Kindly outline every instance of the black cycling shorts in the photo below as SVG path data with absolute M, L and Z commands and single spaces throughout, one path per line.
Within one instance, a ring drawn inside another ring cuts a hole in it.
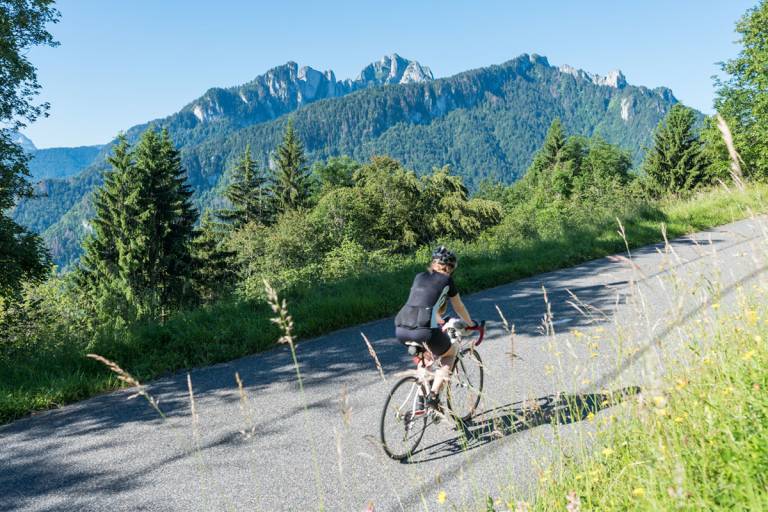
M 430 351 L 437 356 L 441 356 L 451 348 L 451 340 L 449 336 L 439 328 L 429 328 L 411 329 L 404 327 L 396 327 L 396 336 L 403 345 L 407 341 L 413 341 L 426 344 Z

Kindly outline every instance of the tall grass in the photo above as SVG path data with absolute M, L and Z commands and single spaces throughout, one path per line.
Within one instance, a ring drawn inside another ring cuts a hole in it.
M 119 387 L 122 383 L 96 363 L 83 357 L 91 351 L 120 362 L 121 366 L 143 381 L 168 372 L 220 362 L 267 349 L 280 337 L 279 329 L 270 321 L 271 313 L 268 304 L 231 301 L 177 314 L 164 324 L 144 323 L 125 329 L 101 332 L 93 339 L 47 339 L 23 349 L 6 353 L 0 351 L 0 423 L 10 421 L 35 411 L 53 407 Z M 456 275 L 457 283 L 464 294 L 543 272 L 565 267 L 622 250 L 625 242 L 616 230 L 616 218 L 610 215 L 595 217 L 584 215 L 584 221 L 548 235 L 509 239 L 500 230 L 475 242 L 458 245 L 463 262 Z M 294 287 L 286 292 L 295 316 L 302 319 L 293 332 L 299 339 L 393 314 L 405 298 L 414 273 L 424 268 L 424 254 L 399 257 L 386 269 L 367 272 L 338 281 Z M 616 208 L 632 247 L 661 240 L 660 224 L 666 223 L 668 236 L 672 237 L 722 224 L 765 211 L 768 186 L 750 185 L 743 191 L 711 190 L 683 199 L 668 199 L 657 208 Z
M 768 344 L 768 312 L 764 305 L 744 304 L 739 313 L 701 322 L 701 339 L 708 339 L 707 346 L 693 347 L 686 365 L 668 373 L 660 386 L 621 403 L 619 415 L 603 418 L 610 421 L 589 451 L 592 455 L 581 459 L 566 458 L 546 469 L 547 477 L 540 480 L 529 510 L 554 511 L 567 510 L 751 510 L 768 510 Z M 504 499 L 511 510 L 525 499 L 512 493 Z M 761 290 L 759 299 L 764 303 L 766 290 Z

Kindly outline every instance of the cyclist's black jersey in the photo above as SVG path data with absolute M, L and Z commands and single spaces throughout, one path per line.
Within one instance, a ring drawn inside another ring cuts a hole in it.
M 429 329 L 438 327 L 438 312 L 446 302 L 446 298 L 456 296 L 458 292 L 451 276 L 440 272 L 421 272 L 414 278 L 407 303 L 402 307 L 395 320 L 396 327 L 404 327 L 408 329 Z

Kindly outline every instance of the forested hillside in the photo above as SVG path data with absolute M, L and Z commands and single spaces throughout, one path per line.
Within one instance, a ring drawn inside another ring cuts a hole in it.
M 75 175 L 93 163 L 103 147 L 96 144 L 96 146 L 69 147 L 38 149 L 33 152 L 29 163 L 30 177 L 33 182 L 58 178 L 66 178 Z
M 154 122 L 155 127 L 167 129 L 180 149 L 197 208 L 220 204 L 222 186 L 228 182 L 227 170 L 249 144 L 257 162 L 266 167 L 289 118 L 286 114 L 269 121 L 267 113 L 291 112 L 296 131 L 304 142 L 310 162 L 344 154 L 363 161 L 377 154 L 389 154 L 420 174 L 448 164 L 473 189 L 485 176 L 511 183 L 521 176 L 552 120 L 559 117 L 569 133 L 590 136 L 596 134 L 629 150 L 636 164 L 644 147 L 650 145 L 652 129 L 676 101 L 670 90 L 630 86 L 619 72 L 603 78 L 565 66 L 557 68 L 538 55 L 523 55 L 501 65 L 482 68 L 435 81 L 422 75 L 423 79 L 386 83 L 392 68 L 375 83 L 341 97 L 328 97 L 328 84 L 339 84 L 331 74 L 312 91 L 316 98 L 323 82 L 326 99 L 307 102 L 307 90 L 286 88 L 292 100 L 271 107 L 275 100 L 264 92 L 286 83 L 280 67 L 240 89 L 214 89 L 171 117 Z M 89 194 L 105 168 L 106 148 L 96 163 L 73 180 L 40 186 L 57 191 L 44 198 L 24 201 L 16 207 L 15 218 L 42 233 L 57 263 L 65 265 L 76 260 L 91 208 Z M 127 139 L 133 142 L 145 125 L 127 131 Z M 292 64 L 287 65 L 288 78 L 295 77 L 302 71 Z M 259 108 L 246 107 L 257 103 L 250 98 L 265 97 Z

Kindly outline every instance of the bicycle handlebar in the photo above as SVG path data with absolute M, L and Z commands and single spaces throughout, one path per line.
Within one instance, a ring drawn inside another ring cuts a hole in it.
M 466 328 L 466 330 L 479 332 L 479 336 L 478 340 L 473 344 L 478 347 L 482 342 L 484 338 L 485 334 L 485 329 L 486 321 L 482 320 L 475 326 Z

